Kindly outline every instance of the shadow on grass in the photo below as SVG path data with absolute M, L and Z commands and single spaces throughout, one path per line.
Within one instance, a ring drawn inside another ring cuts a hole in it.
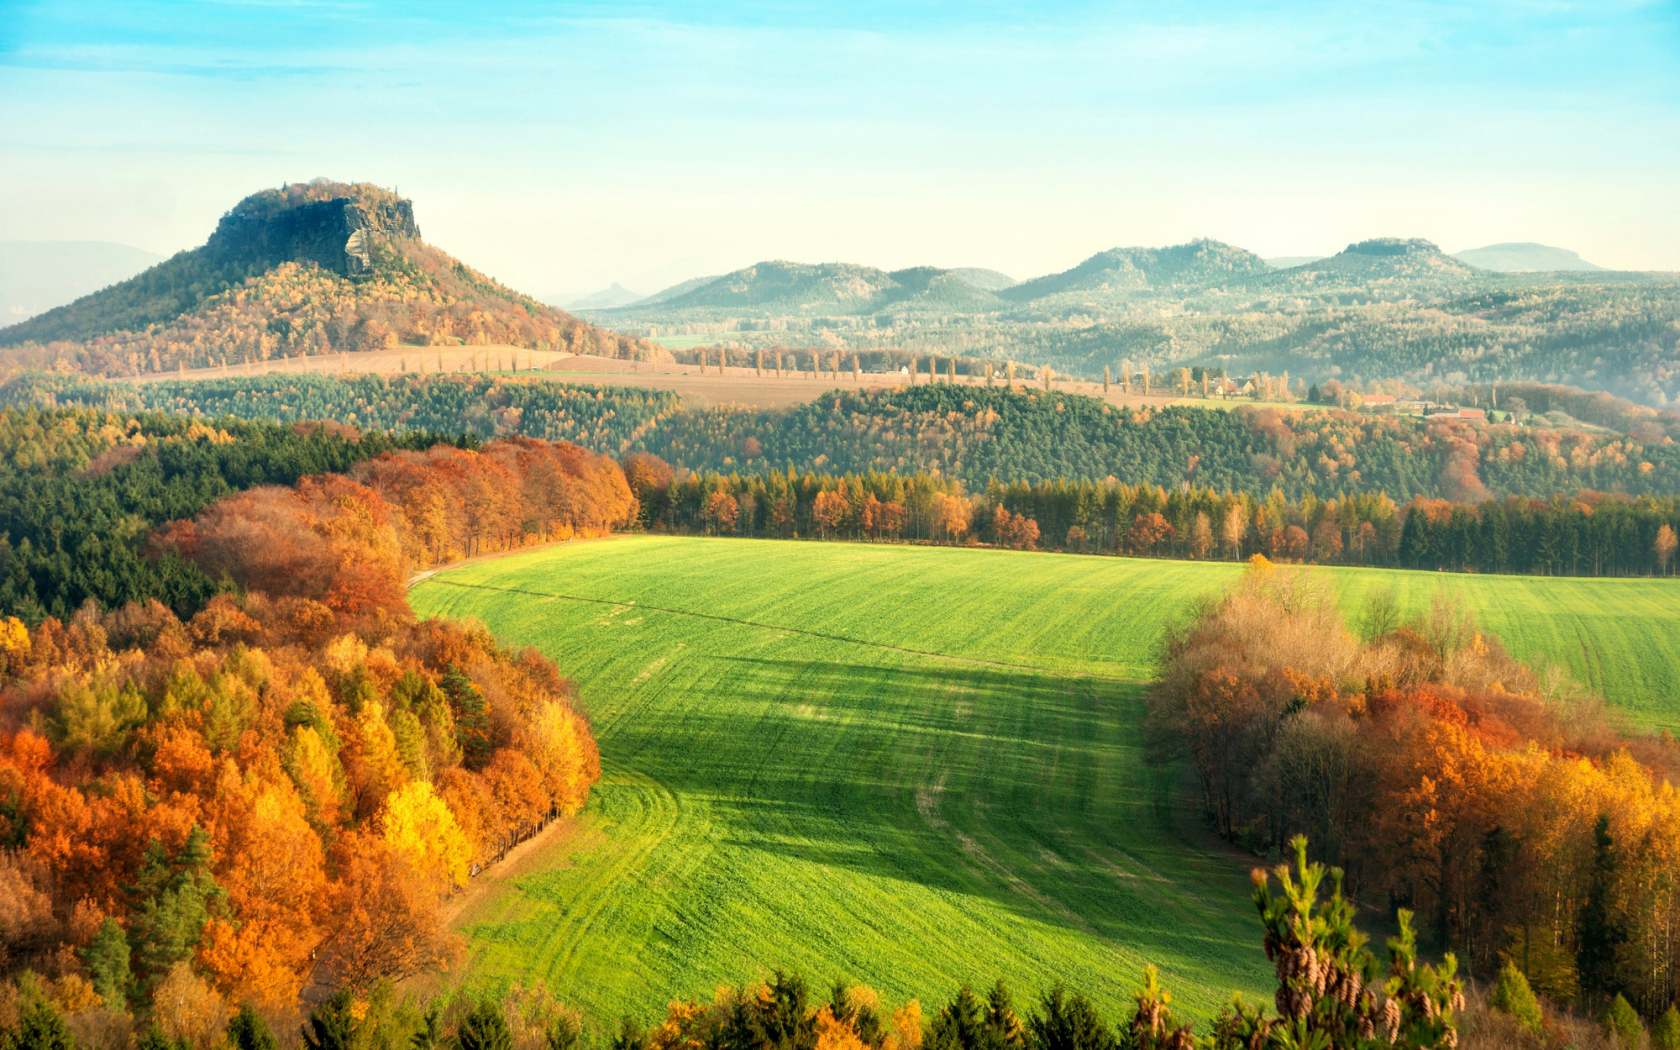
M 1252 946 L 1243 878 L 1230 862 L 1191 844 L 1161 815 L 1154 772 L 1144 764 L 1140 743 L 1141 687 L 984 665 L 707 657 L 727 669 L 728 688 L 715 706 L 700 699 L 665 717 L 622 719 L 602 742 L 606 756 L 646 771 L 680 796 L 706 800 L 740 864 L 751 866 L 757 856 L 844 870 L 941 893 L 981 898 L 1033 921 L 1139 947 L 1171 945 L 1174 953 L 1226 960 Z

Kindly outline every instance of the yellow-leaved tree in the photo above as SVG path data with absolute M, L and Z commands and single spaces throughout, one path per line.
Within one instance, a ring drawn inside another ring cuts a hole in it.
M 382 821 L 385 843 L 416 872 L 423 876 L 460 886 L 466 884 L 471 846 L 448 807 L 426 781 L 413 781 L 388 795 Z

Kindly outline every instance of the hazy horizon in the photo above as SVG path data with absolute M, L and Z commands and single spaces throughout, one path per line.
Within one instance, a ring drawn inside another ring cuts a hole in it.
M 958 11 L 940 5 L 574 4 L 455 9 L 450 4 L 43 4 L 0 1 L 0 189 L 15 206 L 0 215 L 0 240 L 114 240 L 164 255 L 200 243 L 236 199 L 264 187 L 321 176 L 391 185 L 412 198 L 426 239 L 533 295 L 588 294 L 617 283 L 641 293 L 768 259 L 993 268 L 1020 279 L 1062 270 L 1103 249 L 1214 237 L 1270 257 L 1331 254 L 1370 236 L 1428 237 L 1450 252 L 1504 242 L 1555 244 L 1609 268 L 1680 270 L 1680 17 L 1673 3 L 1385 3 L 1351 12 L 1340 5 L 975 4 Z

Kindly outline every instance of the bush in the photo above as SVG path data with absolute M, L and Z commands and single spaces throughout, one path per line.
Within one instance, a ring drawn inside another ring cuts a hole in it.
M 1651 1029 L 1651 1050 L 1680 1050 L 1680 1011 L 1672 1004 L 1668 1009 L 1657 1021 Z
M 1492 1008 L 1512 1017 L 1534 1032 L 1539 1034 L 1543 1021 L 1542 1011 L 1525 975 L 1513 965 L 1507 963 L 1501 971 L 1489 999 L 1489 1004 Z
M 1643 1032 L 1643 1026 L 1636 1012 L 1623 996 L 1618 993 L 1603 1017 L 1602 1024 L 1606 1036 L 1612 1039 L 1623 1050 L 1638 1050 Z

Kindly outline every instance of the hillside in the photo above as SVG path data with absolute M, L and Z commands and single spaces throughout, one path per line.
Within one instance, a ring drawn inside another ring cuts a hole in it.
M 1249 251 L 1216 241 L 1201 240 L 1166 248 L 1117 248 L 1099 253 L 1066 271 L 1023 282 L 1000 293 L 1012 302 L 1022 303 L 1070 293 L 1122 293 L 1196 289 L 1242 280 L 1269 271 L 1266 262 Z
M 906 309 L 933 307 L 967 312 L 991 310 L 1001 305 L 989 292 L 965 281 L 954 272 L 934 267 L 918 267 L 892 272 L 844 263 L 810 264 L 769 260 L 680 291 L 673 289 L 633 305 L 631 309 L 654 304 L 673 312 L 693 311 L 747 315 L 863 315 L 891 308 Z M 994 284 L 1000 275 L 980 278 Z
M 784 408 L 701 407 L 654 388 L 586 386 L 539 376 L 274 375 L 133 384 L 31 374 L 0 383 L 0 405 L 79 407 L 122 413 L 151 412 L 289 422 L 323 418 L 365 429 L 467 433 L 483 439 L 512 434 L 571 442 L 612 454 L 644 450 L 693 471 L 797 473 L 925 472 L 982 490 L 991 482 L 1106 481 L 1176 488 L 1186 483 L 1267 498 L 1275 489 L 1291 500 L 1380 491 L 1401 502 L 1416 496 L 1474 501 L 1509 495 L 1543 498 L 1585 490 L 1662 497 L 1680 496 L 1680 416 L 1559 387 L 1508 383 L 1497 392 L 1501 406 L 1522 406 L 1523 417 L 1494 426 L 1420 419 L 1416 416 L 1321 410 L 1290 412 L 1240 405 L 1228 412 L 1198 400 L 1172 407 L 1121 408 L 1071 391 L 1017 390 L 944 382 L 883 389 L 814 390 L 807 402 Z M 1484 388 L 1456 391 L 1454 403 L 1486 403 Z
M 1669 496 L 1680 494 L 1680 447 L 1656 424 L 1646 440 L 1565 428 L 1468 425 L 1366 413 L 1320 412 L 1286 414 L 1264 409 L 1227 412 L 1187 406 L 1150 411 L 1116 410 L 1093 398 L 1067 393 L 1020 392 L 941 384 L 867 394 L 828 392 L 809 404 L 774 412 L 727 408 L 674 412 L 632 445 L 690 470 L 847 473 L 920 471 L 961 480 L 976 492 L 992 481 L 1114 480 L 1174 489 L 1187 482 L 1220 490 L 1327 499 L 1342 493 L 1383 491 L 1400 502 L 1418 496 L 1474 500 L 1512 494 L 1537 497 L 1588 490 Z
M 1449 256 L 1427 239 L 1377 238 L 1354 243 L 1334 256 L 1263 259 L 1241 248 L 1206 240 L 1165 248 L 1124 248 L 1100 252 L 1068 270 L 989 290 L 967 271 L 923 268 L 893 272 L 846 265 L 763 264 L 720 278 L 692 282 L 625 308 L 590 313 L 597 322 L 690 348 L 701 340 L 732 348 L 837 347 L 1016 361 L 1094 379 L 1129 362 L 1161 373 L 1183 364 L 1243 375 L 1256 370 L 1362 385 L 1399 380 L 1424 392 L 1442 383 L 1531 381 L 1601 389 L 1660 409 L 1680 400 L 1680 276 L 1573 268 L 1534 272 L 1544 260 L 1535 254 Z
M 1353 243 L 1340 253 L 1293 268 L 1277 275 L 1273 280 L 1291 286 L 1309 285 L 1330 281 L 1379 286 L 1396 282 L 1431 285 L 1468 281 L 1476 275 L 1475 267 L 1442 252 L 1437 245 L 1427 240 L 1384 237 Z
M 630 290 L 615 282 L 609 287 L 584 296 L 562 301 L 560 297 L 550 297 L 546 301 L 558 307 L 569 309 L 609 309 L 629 305 L 643 299 L 641 294 Z
M 161 260 L 158 255 L 122 244 L 91 241 L 0 241 L 0 324 L 16 323 L 133 276 Z
M 605 331 L 501 285 L 421 240 L 411 202 L 377 186 L 317 180 L 252 194 L 225 214 L 203 247 L 179 253 L 133 278 L 0 331 L 3 360 L 28 364 L 66 363 L 90 372 L 112 375 L 411 345 L 484 343 L 650 358 L 660 353 L 651 343 Z
M 1582 259 L 1575 251 L 1529 242 L 1497 244 L 1453 253 L 1453 257 L 1478 268 L 1504 272 L 1537 272 L 1600 271 L 1604 268 Z

